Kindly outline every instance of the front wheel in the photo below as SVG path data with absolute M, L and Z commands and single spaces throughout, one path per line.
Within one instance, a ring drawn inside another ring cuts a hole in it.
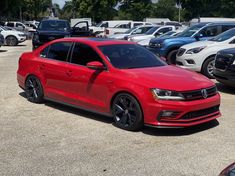
M 114 119 L 115 122 L 117 126 L 123 129 L 131 131 L 136 131 L 142 128 L 143 126 L 143 116 L 141 108 L 137 100 L 131 95 L 126 93 L 122 93 L 118 95 L 117 95 L 114 100 L 112 104 L 112 112 Z
M 214 77 L 213 74 L 213 70 L 215 59 L 215 57 L 213 56 L 209 58 L 203 63 L 202 70 L 202 74 L 211 79 L 215 78 Z
M 28 101 L 35 103 L 42 103 L 43 101 L 43 99 L 44 95 L 42 86 L 39 80 L 39 79 L 34 76 L 29 76 L 26 81 L 25 86 L 25 90 L 26 96 Z
M 173 50 L 170 52 L 169 53 L 167 56 L 167 63 L 170 64 L 175 65 L 176 63 L 176 57 L 178 50 Z
M 16 46 L 18 43 L 18 41 L 16 37 L 14 36 L 8 36 L 6 39 L 6 44 L 9 46 Z

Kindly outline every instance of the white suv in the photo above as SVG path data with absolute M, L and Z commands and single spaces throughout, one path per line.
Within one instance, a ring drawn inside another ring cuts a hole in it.
M 5 44 L 10 46 L 14 46 L 18 45 L 18 43 L 24 42 L 26 39 L 26 35 L 22 32 L 17 31 L 13 30 L 8 30 L 5 28 L 1 26 L 0 27 L 0 33 L 4 36 L 5 42 Z
M 178 51 L 177 56 L 176 63 L 179 67 L 184 68 L 198 72 L 200 72 L 209 78 L 213 78 L 213 70 L 215 57 L 217 52 L 224 49 L 231 48 L 235 47 L 235 28 L 233 28 L 207 41 L 201 41 L 185 45 L 181 47 Z

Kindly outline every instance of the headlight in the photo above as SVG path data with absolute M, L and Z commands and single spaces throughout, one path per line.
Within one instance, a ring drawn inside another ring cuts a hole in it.
M 191 49 L 186 52 L 186 54 L 194 54 L 198 53 L 204 49 L 205 48 L 207 47 L 205 46 L 201 47 L 199 47 Z
M 151 89 L 152 94 L 155 99 L 158 100 L 176 100 L 174 101 L 184 100 L 184 96 L 182 94 L 175 91 L 167 90 L 163 90 L 155 88 L 156 89 Z
M 135 38 L 132 37 L 128 38 L 128 41 L 133 41 L 134 39 Z

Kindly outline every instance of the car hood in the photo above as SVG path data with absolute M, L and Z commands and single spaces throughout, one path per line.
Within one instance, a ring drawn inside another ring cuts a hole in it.
M 167 65 L 165 66 L 158 67 L 131 69 L 122 70 L 129 76 L 130 80 L 141 80 L 141 84 L 139 81 L 137 83 L 142 85 L 146 87 L 147 86 L 150 88 L 157 88 L 169 90 L 180 91 L 187 91 L 196 90 L 213 86 L 214 84 L 213 82 L 204 76 L 203 76 L 198 73 L 187 70 L 175 66 L 171 66 Z
M 181 48 L 188 49 L 186 50 L 199 47 L 206 47 L 204 46 L 208 47 L 216 45 L 220 44 L 218 43 L 220 42 L 210 41 L 198 41 L 200 42 L 196 42 L 189 44 L 185 45 Z
M 114 38 L 119 39 L 123 38 L 129 34 L 115 34 L 113 35 L 112 35 L 108 38 Z
M 68 31 L 49 31 L 37 30 L 37 33 L 41 35 L 68 35 L 71 33 Z

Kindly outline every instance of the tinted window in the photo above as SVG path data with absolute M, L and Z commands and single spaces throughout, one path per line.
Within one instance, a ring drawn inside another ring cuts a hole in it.
M 207 26 L 209 27 L 205 27 L 201 32 L 200 30 L 200 34 L 204 37 L 212 37 L 218 35 L 220 33 L 219 30 L 219 26 Z
M 230 39 L 230 38 L 235 36 L 235 29 L 230 29 L 232 30 L 229 30 L 209 40 L 214 41 L 221 42 L 226 40 Z
M 158 34 L 163 34 L 167 32 L 172 30 L 172 27 L 167 27 L 165 28 L 159 29 Z
M 45 48 L 41 51 L 40 56 L 40 57 L 45 58 L 47 58 L 48 54 L 48 53 L 50 46 L 49 46 Z
M 63 31 L 67 31 L 69 28 L 69 23 L 66 21 L 59 21 L 53 20 L 49 20 L 47 21 L 42 21 L 39 26 L 38 28 L 42 30 L 52 30 Z
M 230 29 L 235 27 L 235 25 L 223 25 L 222 28 L 222 32 L 224 32 Z
M 61 61 L 66 61 L 67 59 L 67 55 L 68 57 L 69 50 L 72 44 L 73 43 L 67 42 L 57 42 L 59 43 L 52 44 L 50 47 L 50 48 L 47 58 L 48 58 Z
M 185 30 L 180 34 L 179 33 L 178 37 L 190 37 L 194 34 L 200 29 L 206 25 L 207 24 L 202 23 L 199 23 L 199 24 L 192 26 L 189 28 Z
M 20 23 L 16 23 L 16 27 L 25 27 Z
M 80 65 L 86 66 L 88 62 L 97 61 L 102 62 L 103 64 L 102 60 L 96 52 L 89 46 L 82 44 L 76 43 L 74 47 L 72 56 L 71 63 L 77 64 Z
M 145 33 L 146 35 L 150 35 L 154 33 L 159 27 L 154 27 L 152 28 Z
M 127 44 L 117 44 L 119 45 L 114 45 L 100 46 L 99 48 L 104 54 L 114 67 L 122 69 L 140 68 L 149 67 L 153 67 L 164 66 L 165 64 L 157 58 L 154 54 L 143 47 L 139 45 Z
M 12 27 L 14 27 L 14 23 L 10 22 L 9 23 L 8 21 L 7 26 Z
M 139 26 L 144 24 L 142 23 L 134 23 L 133 27 L 134 25 L 134 27 Z

